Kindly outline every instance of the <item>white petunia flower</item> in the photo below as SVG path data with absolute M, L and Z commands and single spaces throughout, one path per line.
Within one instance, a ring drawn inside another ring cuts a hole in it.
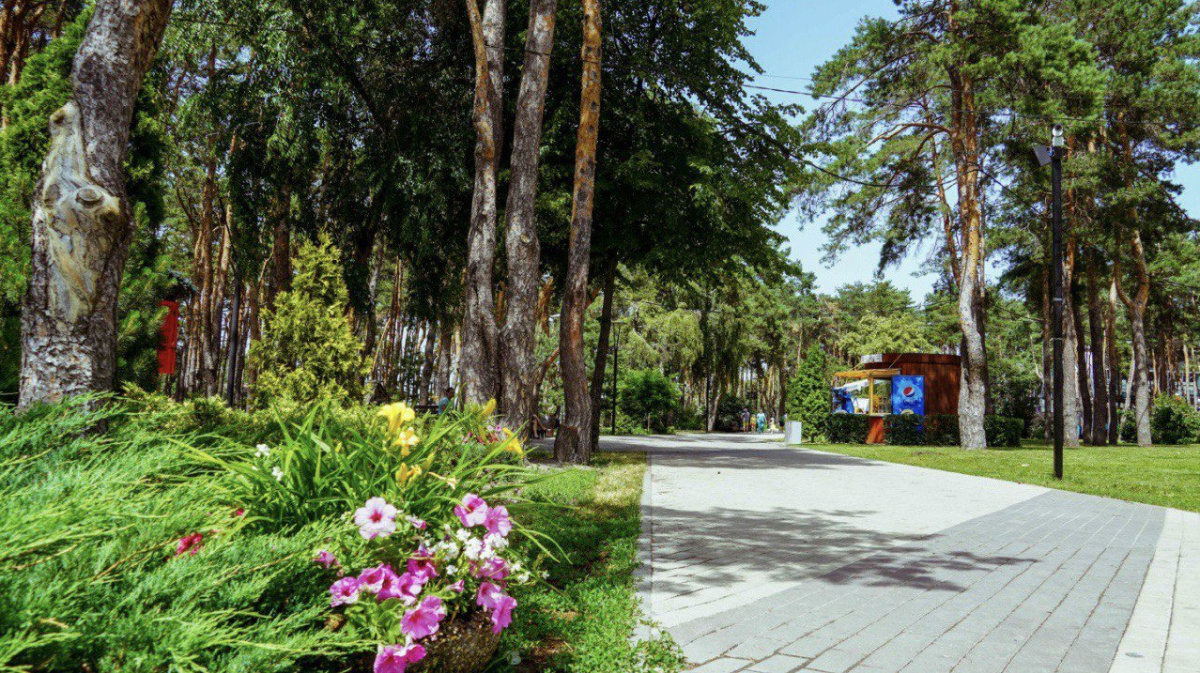
M 480 560 L 481 557 L 484 550 L 483 542 L 477 538 L 470 538 L 464 545 L 464 555 L 471 560 Z
M 258 444 L 256 447 L 256 451 L 259 456 L 264 457 L 269 457 L 271 452 L 269 447 L 264 444 Z
M 281 482 L 284 476 L 284 472 L 277 466 L 272 469 L 272 475 L 276 480 Z

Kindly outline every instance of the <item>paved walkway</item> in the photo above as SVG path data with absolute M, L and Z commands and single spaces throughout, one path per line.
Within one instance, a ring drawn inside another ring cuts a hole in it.
M 699 673 L 791 673 L 795 671 L 878 673 L 1000 672 L 1029 673 L 1200 673 L 1200 515 L 994 480 L 792 448 L 747 436 L 684 436 L 604 439 L 605 450 L 648 450 L 652 459 L 644 496 L 642 596 L 651 620 L 674 637 Z

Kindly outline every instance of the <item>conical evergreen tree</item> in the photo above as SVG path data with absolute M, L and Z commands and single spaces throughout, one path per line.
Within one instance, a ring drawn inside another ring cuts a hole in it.
M 319 243 L 303 243 L 296 257 L 292 290 L 277 296 L 275 309 L 265 311 L 261 340 L 255 343 L 251 351 L 251 358 L 260 373 L 254 391 L 255 403 L 260 406 L 281 402 L 304 403 L 326 398 L 343 403 L 362 400 L 362 382 L 367 366 L 361 355 L 362 344 L 356 337 L 346 316 L 347 292 L 337 252 L 324 237 Z
M 806 354 L 789 386 L 787 408 L 789 420 L 797 420 L 802 423 L 803 433 L 806 438 L 824 437 L 827 429 L 827 423 L 830 412 L 830 384 L 828 374 L 828 364 L 825 353 L 818 345 L 814 343 Z

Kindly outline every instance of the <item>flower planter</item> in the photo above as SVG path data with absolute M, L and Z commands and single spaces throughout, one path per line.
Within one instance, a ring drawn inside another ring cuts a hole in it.
M 438 633 L 423 643 L 427 650 L 426 658 L 408 667 L 407 673 L 477 673 L 483 670 L 494 657 L 499 647 L 500 635 L 493 632 L 493 626 L 487 614 L 481 610 L 468 615 L 443 622 Z

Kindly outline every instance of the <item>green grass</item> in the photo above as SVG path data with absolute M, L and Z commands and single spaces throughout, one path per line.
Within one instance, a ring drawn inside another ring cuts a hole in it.
M 521 604 L 514 627 L 507 634 L 501 650 L 521 650 L 525 659 L 515 670 L 522 672 L 557 671 L 576 673 L 670 673 L 684 669 L 683 657 L 669 639 L 634 645 L 629 638 L 642 618 L 637 601 L 633 573 L 638 564 L 637 543 L 640 532 L 640 500 L 646 462 L 644 454 L 598 454 L 593 461 L 594 469 L 569 468 L 524 494 L 557 506 L 541 508 L 522 517 L 534 516 L 529 524 L 556 539 L 566 553 L 562 560 L 547 567 L 549 581 L 517 597 Z
M 1115 447 L 1086 447 L 1066 450 L 1064 458 L 1064 480 L 1054 480 L 1052 448 L 1043 444 L 1027 444 L 1019 449 L 992 449 L 981 451 L 968 451 L 953 447 L 913 447 L 878 445 L 814 445 L 808 448 L 866 458 L 994 478 L 1192 511 L 1200 511 L 1200 446 L 1194 445 L 1142 448 L 1126 445 Z

